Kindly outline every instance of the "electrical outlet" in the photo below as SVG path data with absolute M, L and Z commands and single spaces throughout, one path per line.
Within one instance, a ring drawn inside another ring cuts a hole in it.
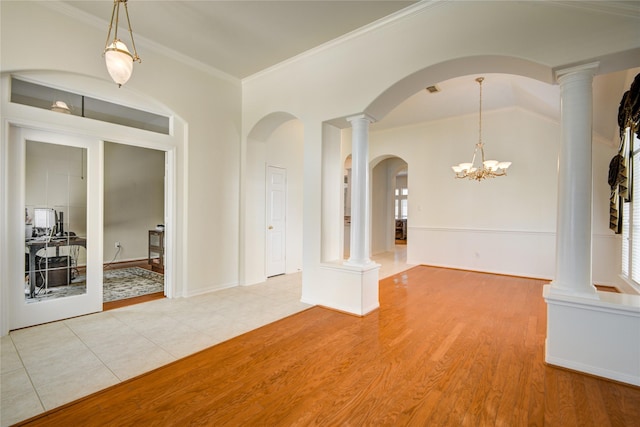
M 115 242 L 115 248 L 117 249 L 121 248 L 121 246 L 120 242 Z

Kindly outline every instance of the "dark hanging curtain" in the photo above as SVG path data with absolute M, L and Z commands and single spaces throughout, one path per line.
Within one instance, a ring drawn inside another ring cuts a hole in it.
M 609 169 L 608 182 L 611 188 L 610 203 L 610 229 L 617 234 L 622 233 L 622 203 L 631 201 L 632 163 L 631 159 L 633 147 L 631 142 L 635 132 L 640 139 L 640 73 L 635 78 L 628 91 L 624 94 L 620 103 L 618 114 L 618 123 L 620 135 L 620 144 L 618 153 L 610 162 Z

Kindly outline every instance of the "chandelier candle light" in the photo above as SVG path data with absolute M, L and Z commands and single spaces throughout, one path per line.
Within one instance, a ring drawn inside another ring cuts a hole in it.
M 511 165 L 511 162 L 500 162 L 496 160 L 485 160 L 484 147 L 482 140 L 482 83 L 485 77 L 480 77 L 475 80 L 479 83 L 480 89 L 479 116 L 479 139 L 474 151 L 472 162 L 468 163 L 462 163 L 452 167 L 456 178 L 465 178 L 480 181 L 487 178 L 492 178 L 500 176 L 505 176 L 507 168 Z M 479 149 L 482 163 L 476 167 L 475 162 Z
M 128 12 L 127 0 L 114 0 L 112 14 L 103 55 L 105 59 L 107 69 L 111 77 L 114 81 L 120 87 L 128 81 L 132 74 L 134 61 L 141 62 L 136 50 Z M 127 47 L 118 37 L 118 31 L 120 4 L 123 4 L 125 12 L 133 50 L 133 54 L 129 51 Z M 114 38 L 111 39 L 112 28 L 114 31 Z

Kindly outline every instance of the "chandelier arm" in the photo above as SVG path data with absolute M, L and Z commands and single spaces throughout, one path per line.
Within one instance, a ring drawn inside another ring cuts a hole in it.
M 141 62 L 141 60 L 138 55 L 137 52 L 134 39 L 133 36 L 132 28 L 130 22 L 127 3 L 127 0 L 123 0 L 126 15 L 128 26 L 129 31 L 131 39 L 134 56 L 133 60 L 136 61 Z
M 475 147 L 474 151 L 471 164 L 471 167 L 472 169 L 475 163 L 475 159 L 477 154 L 477 145 L 476 148 Z

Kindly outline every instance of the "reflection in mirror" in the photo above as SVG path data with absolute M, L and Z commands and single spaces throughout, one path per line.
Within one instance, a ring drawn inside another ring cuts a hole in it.
M 30 141 L 26 142 L 25 211 L 25 298 L 28 303 L 86 294 L 86 236 L 87 220 L 86 149 L 82 148 Z

